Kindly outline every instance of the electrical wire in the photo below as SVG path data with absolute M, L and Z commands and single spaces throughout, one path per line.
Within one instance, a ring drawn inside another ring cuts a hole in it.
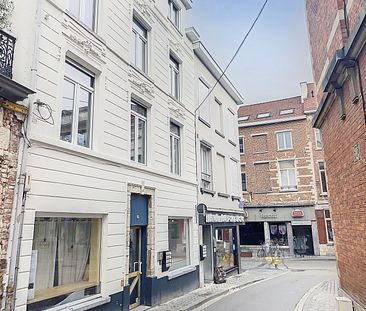
M 228 64 L 222 72 L 222 73 L 213 86 L 209 92 L 196 109 L 195 112 L 197 112 L 197 111 L 207 99 L 211 94 L 221 79 L 225 74 L 227 70 L 230 66 L 234 60 L 241 49 L 244 43 L 253 29 L 258 20 L 267 4 L 269 0 L 265 0 L 265 1 L 260 10 L 258 14 L 252 24 L 250 28 L 244 37 L 242 41 L 237 49 L 235 53 Z

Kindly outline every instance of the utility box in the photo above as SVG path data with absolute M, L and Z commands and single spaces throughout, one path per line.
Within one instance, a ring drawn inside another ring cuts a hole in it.
M 346 297 L 336 297 L 337 311 L 353 311 L 352 300 Z

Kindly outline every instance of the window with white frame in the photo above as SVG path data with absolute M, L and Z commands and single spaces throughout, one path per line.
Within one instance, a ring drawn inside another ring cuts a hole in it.
M 280 176 L 281 184 L 281 190 L 286 191 L 297 190 L 297 181 L 296 174 L 295 161 L 293 160 L 286 160 L 284 161 L 279 161 Z
M 71 301 L 100 293 L 101 224 L 101 219 L 93 218 L 51 217 L 36 217 L 34 227 L 33 243 L 31 261 L 30 285 L 28 295 L 28 303 L 27 310 L 44 310 L 54 306 L 56 301 L 61 305 Z
M 208 85 L 201 79 L 199 79 L 198 82 L 198 107 L 200 104 L 199 113 L 200 118 L 208 123 L 210 123 L 210 98 L 208 97 L 209 91 L 210 90 Z
M 323 147 L 322 139 L 320 130 L 318 129 L 314 129 L 315 135 L 316 149 L 322 149 Z
M 143 72 L 147 74 L 147 58 L 148 60 L 147 54 L 148 48 L 147 50 L 148 40 L 148 31 L 134 16 L 133 20 L 132 35 L 133 33 L 132 44 L 132 62 L 134 66 Z
M 168 224 L 169 242 L 169 248 L 171 252 L 171 266 L 170 270 L 175 270 L 190 265 L 190 253 L 189 249 L 190 245 L 189 240 L 189 218 L 169 218 Z
M 232 142 L 236 142 L 237 136 L 238 127 L 237 120 L 236 120 L 234 112 L 229 109 L 228 110 L 228 120 L 227 124 L 228 128 L 228 137 Z
M 282 132 L 278 132 L 277 135 L 277 146 L 278 150 L 288 150 L 293 148 L 292 137 L 292 132 L 290 131 L 286 131 Z
M 211 148 L 204 144 L 201 144 L 201 185 L 203 189 L 213 190 L 212 189 L 212 167 L 211 152 Z
M 181 150 L 181 138 L 180 134 L 181 130 L 179 126 L 172 122 L 170 122 L 170 158 L 171 162 L 170 167 L 171 173 L 179 175 L 180 174 Z
M 68 3 L 68 7 L 70 12 L 77 18 L 92 30 L 95 30 L 96 20 L 96 0 L 69 0 Z
M 239 137 L 239 148 L 240 154 L 244 154 L 245 152 L 245 150 L 244 137 Z
M 179 29 L 180 27 L 180 11 L 179 7 L 173 2 L 175 1 L 169 0 L 169 18 L 174 25 Z
M 146 164 L 146 155 L 147 137 L 146 139 L 147 133 L 147 108 L 132 100 L 131 103 L 131 160 L 139 163 Z
M 179 63 L 174 56 L 170 54 L 170 61 L 169 65 L 170 75 L 170 95 L 176 99 L 179 100 L 180 94 L 180 65 Z
M 327 180 L 326 176 L 325 163 L 323 161 L 319 161 L 321 162 L 318 162 L 319 168 L 320 182 L 321 190 L 321 194 L 327 194 Z
M 325 225 L 326 227 L 327 233 L 327 237 L 328 243 L 330 243 L 334 242 L 333 232 L 332 225 L 330 210 L 324 210 Z
M 270 117 L 272 115 L 268 112 L 264 112 L 266 113 L 258 113 L 257 115 L 257 119 L 266 118 Z
M 280 110 L 279 114 L 281 115 L 285 115 L 292 114 L 294 113 L 294 109 L 292 108 L 288 108 L 290 109 L 286 109 Z
M 94 92 L 94 85 L 95 79 L 93 75 L 78 65 L 67 61 L 65 65 L 64 86 L 61 117 L 60 139 L 64 141 L 79 145 L 85 147 L 90 147 L 91 131 L 91 120 Z

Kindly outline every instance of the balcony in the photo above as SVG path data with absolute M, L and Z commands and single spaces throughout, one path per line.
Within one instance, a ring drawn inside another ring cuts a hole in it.
M 0 74 L 12 79 L 12 75 L 13 63 L 14 54 L 15 38 L 1 30 L 0 31 Z

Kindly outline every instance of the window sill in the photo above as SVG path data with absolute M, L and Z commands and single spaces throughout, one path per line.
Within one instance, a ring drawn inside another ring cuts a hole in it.
M 184 106 L 183 102 L 179 101 L 181 100 L 176 98 L 170 94 L 168 94 L 169 98 L 180 105 L 181 106 L 185 108 L 185 104 Z
M 267 151 L 259 151 L 255 152 L 252 153 L 256 154 L 264 154 L 269 152 Z
M 96 31 L 92 29 L 76 17 L 70 12 L 67 10 L 66 9 L 65 13 L 67 16 L 75 22 L 81 27 L 103 44 L 106 44 L 106 41 L 95 32 Z
M 221 197 L 225 198 L 229 198 L 231 196 L 229 194 L 223 193 L 218 192 L 218 196 Z
M 131 62 L 130 65 L 134 70 L 145 78 L 150 82 L 153 84 L 154 84 L 154 80 L 148 75 L 149 74 L 142 71 L 142 70 L 138 68 Z
M 201 187 L 200 190 L 201 194 L 206 194 L 204 193 L 212 195 L 212 197 L 214 196 L 216 192 L 211 190 L 207 189 Z
M 167 18 L 167 19 L 169 22 L 173 27 L 178 34 L 183 38 L 183 35 L 181 31 L 178 26 L 174 24 L 172 20 L 168 17 Z
M 100 295 L 95 295 L 97 296 L 92 296 L 66 304 L 47 309 L 49 311 L 73 310 L 77 311 L 78 310 L 84 310 L 91 309 L 108 303 L 112 300 L 111 299 L 110 297 L 103 297 Z
M 237 144 L 231 140 L 229 138 L 228 141 L 230 143 L 235 147 L 237 146 Z
M 326 193 L 320 193 L 319 195 L 322 197 L 326 197 L 329 195 Z
M 292 148 L 288 148 L 286 149 L 277 149 L 277 152 L 288 151 L 290 151 L 294 149 Z
M 236 200 L 240 202 L 240 198 L 241 199 L 239 196 L 231 195 L 231 197 L 232 201 Z
M 219 135 L 220 137 L 225 138 L 225 135 L 220 132 L 221 131 L 215 130 L 215 133 Z
M 283 192 L 281 193 L 286 192 L 298 192 L 298 189 L 280 189 L 280 192 Z
M 334 246 L 334 242 L 329 242 L 325 245 L 330 246 Z
M 196 270 L 196 267 L 194 266 L 188 266 L 186 267 L 185 267 L 172 271 L 168 273 L 168 280 L 171 280 L 184 275 L 192 272 Z
M 200 117 L 198 117 L 199 121 L 200 121 L 208 127 L 211 128 L 211 127 L 210 123 L 206 121 Z

